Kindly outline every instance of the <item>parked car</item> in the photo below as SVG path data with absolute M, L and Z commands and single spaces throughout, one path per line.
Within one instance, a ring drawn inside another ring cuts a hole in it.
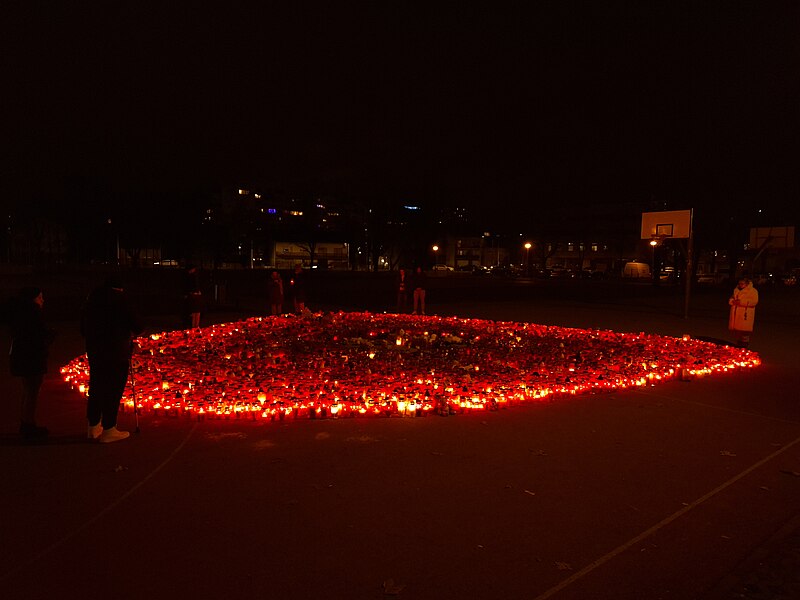
M 551 269 L 550 276 L 552 278 L 571 278 L 573 275 L 573 273 L 567 269 L 562 267 L 554 267 Z
M 676 270 L 673 266 L 667 266 L 662 269 L 659 274 L 659 278 L 663 281 L 672 281 L 681 277 L 681 272 Z
M 753 276 L 752 279 L 753 282 L 756 286 L 761 285 L 772 285 L 775 281 L 775 276 L 771 273 L 761 273 Z
M 623 277 L 630 278 L 651 278 L 651 273 L 649 265 L 645 263 L 635 262 L 629 262 L 625 264 L 623 271 Z
M 721 271 L 714 273 L 698 273 L 696 279 L 697 283 L 702 284 L 720 284 L 724 283 L 729 280 L 729 273 L 726 271 Z
M 491 269 L 491 274 L 495 276 L 505 277 L 512 278 L 517 277 L 521 274 L 520 270 L 516 267 L 512 265 L 506 266 L 497 266 Z
M 434 264 L 432 268 L 433 271 L 454 271 L 453 267 L 449 266 L 445 264 Z
M 480 276 L 489 274 L 489 268 L 479 265 L 472 264 L 474 265 L 466 265 L 459 268 L 460 271 L 465 271 L 470 273 L 474 275 L 478 275 Z
M 793 273 L 789 273 L 782 278 L 782 283 L 785 285 L 792 286 L 796 285 L 797 281 L 797 276 Z

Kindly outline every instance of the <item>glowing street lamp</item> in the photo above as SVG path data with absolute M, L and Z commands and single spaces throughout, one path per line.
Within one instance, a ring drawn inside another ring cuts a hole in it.
M 656 266 L 656 247 L 658 246 L 659 242 L 658 238 L 654 238 L 649 242 L 651 246 L 653 251 L 652 256 L 652 274 L 654 281 L 657 281 Z
M 437 245 L 433 245 L 432 248 L 433 251 L 435 256 L 435 264 L 438 264 L 438 256 L 439 246 Z
M 524 243 L 524 247 L 526 251 L 526 261 L 525 259 L 526 273 L 528 275 L 530 275 L 530 272 L 529 253 L 532 246 L 533 245 L 529 242 Z

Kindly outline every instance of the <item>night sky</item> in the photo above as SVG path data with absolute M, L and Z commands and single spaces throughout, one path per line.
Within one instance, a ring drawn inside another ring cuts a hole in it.
M 797 2 L 721 2 L 537 3 L 524 9 L 410 8 L 404 3 L 384 2 L 356 10 L 336 6 L 242 9 L 223 2 L 214 10 L 137 3 L 124 7 L 103 3 L 84 9 L 73 3 L 14 2 L 4 4 L 1 183 L 3 207 L 11 211 L 22 202 L 44 202 L 71 178 L 95 179 L 120 190 L 183 190 L 226 184 L 350 196 L 374 203 L 400 201 L 417 204 L 464 204 L 479 214 L 496 214 L 500 204 L 509 223 L 560 207 L 622 202 L 640 210 L 694 208 L 704 214 L 759 215 L 759 224 L 794 224 L 798 214 L 798 152 L 800 144 L 800 6 Z

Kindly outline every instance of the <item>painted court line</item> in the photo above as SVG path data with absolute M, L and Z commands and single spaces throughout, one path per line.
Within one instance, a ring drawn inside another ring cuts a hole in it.
M 659 398 L 707 408 L 709 408 L 740 415 L 789 424 L 800 425 L 800 421 L 798 421 L 765 415 L 752 412 L 729 408 L 724 406 L 715 405 L 686 399 L 675 396 L 675 397 L 639 389 L 635 393 L 655 398 Z
M 544 600 L 551 597 L 557 593 L 590 573 L 635 545 L 641 542 L 658 531 L 732 485 L 762 466 L 788 450 L 800 442 L 800 436 L 790 443 L 769 455 L 686 506 L 661 521 L 640 534 L 601 557 L 591 562 L 587 566 L 543 593 L 535 597 L 534 600 Z
M 50 545 L 31 558 L 23 562 L 0 576 L 0 582 L 5 581 L 20 571 L 35 563 L 95 523 L 127 499 L 172 461 L 187 443 L 199 424 L 195 423 L 183 441 L 165 459 L 140 481 L 118 499 L 114 501 L 92 517 L 60 539 Z

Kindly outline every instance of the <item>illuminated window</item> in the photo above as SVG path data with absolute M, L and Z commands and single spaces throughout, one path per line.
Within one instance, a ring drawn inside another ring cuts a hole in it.
M 249 190 L 243 189 L 238 189 L 238 194 L 243 196 L 248 195 L 250 194 Z
M 570 243 L 567 244 L 567 250 L 568 252 L 572 252 L 576 249 L 575 248 L 574 244 L 570 242 Z
M 594 252 L 598 252 L 599 248 L 599 246 L 597 243 L 593 243 L 592 245 L 591 243 L 591 251 Z

